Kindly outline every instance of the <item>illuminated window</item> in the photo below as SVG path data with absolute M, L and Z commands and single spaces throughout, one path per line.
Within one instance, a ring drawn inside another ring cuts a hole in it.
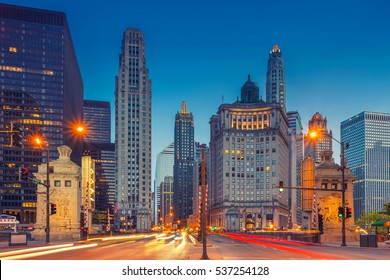
M 15 47 L 9 47 L 9 52 L 17 53 L 15 52 L 17 52 L 17 48 Z

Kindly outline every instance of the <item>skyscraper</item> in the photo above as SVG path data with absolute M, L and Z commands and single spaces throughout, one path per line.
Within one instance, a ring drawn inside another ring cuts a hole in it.
M 127 28 L 124 33 L 122 43 L 122 50 L 119 59 L 119 66 L 115 89 L 116 111 L 115 122 L 116 126 L 115 137 L 116 152 L 117 198 L 119 213 L 128 220 L 133 221 L 133 226 L 140 230 L 142 225 L 134 224 L 137 217 L 137 213 L 151 211 L 151 94 L 151 81 L 149 78 L 149 72 L 146 66 L 146 58 L 144 36 L 140 29 L 132 28 Z
M 200 176 L 199 171 L 199 167 L 202 161 L 202 151 L 205 150 L 206 163 L 206 167 L 207 173 L 206 178 L 209 178 L 210 174 L 210 154 L 208 145 L 197 142 L 195 142 L 195 153 L 194 172 L 194 176 L 193 197 L 193 209 L 192 220 L 189 225 L 194 228 L 200 228 L 201 226 L 200 220 L 201 214 L 201 190 L 199 176 Z M 207 199 L 207 193 L 206 196 Z
M 94 161 L 95 159 L 95 184 L 96 192 L 95 197 L 96 199 L 95 208 L 98 213 L 105 213 L 109 210 L 110 214 L 114 212 L 115 200 L 115 144 L 111 142 L 111 111 L 109 102 L 89 100 L 84 100 L 83 116 L 87 131 L 84 141 L 84 152 L 89 154 Z M 104 224 L 108 221 L 98 221 Z
M 278 45 L 274 45 L 273 49 L 270 52 L 269 56 L 267 73 L 266 84 L 266 99 L 267 103 L 277 103 L 281 106 L 284 111 L 286 111 L 286 88 L 285 79 L 284 64 L 281 51 L 278 47 Z
M 317 133 L 317 137 L 313 138 L 308 134 L 304 136 L 304 153 L 305 157 L 310 155 L 315 161 L 317 163 L 321 162 L 321 153 L 325 151 L 332 151 L 332 131 L 327 129 L 327 119 L 323 117 L 320 113 L 317 112 L 308 123 L 308 129 L 309 133 L 313 131 Z
M 303 155 L 304 143 L 303 132 L 303 128 L 300 115 L 298 111 L 292 111 L 286 113 L 288 119 L 290 139 L 290 179 L 289 186 L 301 186 L 301 172 L 302 162 L 304 158 Z M 289 189 L 290 196 L 289 206 L 291 210 L 291 220 L 292 224 L 302 225 L 301 196 L 301 190 L 297 189 Z
M 345 148 L 345 156 L 348 168 L 352 169 L 352 174 L 357 177 L 353 184 L 354 190 L 354 201 L 355 219 L 362 215 L 375 211 L 379 211 L 383 209 L 383 205 L 390 201 L 390 174 L 389 170 L 390 162 L 390 114 L 365 111 L 361 113 L 351 117 L 341 123 L 341 141 L 350 146 Z
M 173 188 L 173 208 L 175 220 L 187 219 L 193 213 L 192 205 L 194 178 L 194 151 L 195 147 L 194 136 L 194 126 L 193 115 L 187 111 L 186 102 L 182 102 L 182 110 L 176 114 L 175 118 L 174 139 L 174 165 Z
M 174 155 L 174 143 L 172 143 L 162 150 L 157 156 L 156 167 L 156 171 L 154 185 L 154 221 L 156 225 L 159 221 L 158 210 L 159 208 L 161 214 L 160 203 L 161 202 L 160 195 L 161 185 L 165 177 L 173 177 Z
M 91 100 L 84 100 L 83 113 L 84 123 L 87 128 L 87 142 L 91 143 L 111 143 L 111 113 L 110 102 L 99 101 Z
M 287 117 L 280 105 L 268 103 L 258 99 L 258 88 L 248 75 L 248 79 L 241 89 L 241 99 L 231 104 L 221 104 L 216 114 L 210 118 L 210 175 L 209 184 L 210 216 L 211 224 L 231 230 L 237 230 L 241 228 L 252 229 L 258 227 L 278 227 L 287 226 L 289 212 L 288 205 L 288 192 L 279 193 L 277 187 L 280 181 L 289 182 L 289 146 L 288 123 Z M 229 225 L 229 216 L 235 208 L 242 216 L 236 215 L 237 220 Z M 231 224 L 235 229 L 229 228 Z
M 27 181 L 19 181 L 17 172 L 19 167 L 28 167 L 31 172 L 37 172 L 37 165 L 45 161 L 47 157 L 42 158 L 42 151 L 33 146 L 30 137 L 34 134 L 43 135 L 50 145 L 50 158 L 54 159 L 58 157 L 57 147 L 65 144 L 72 148 L 72 160 L 77 163 L 81 163 L 81 143 L 69 133 L 73 125 L 82 121 L 83 101 L 83 84 L 70 32 L 65 14 L 60 12 L 29 8 L 4 4 L 0 4 L 0 132 L 0 172 L 1 212 L 16 215 L 20 223 L 34 223 L 36 215 L 36 186 Z M 23 129 L 24 138 L 21 147 L 12 146 L 10 140 L 12 133 L 3 133 L 11 130 L 11 126 Z

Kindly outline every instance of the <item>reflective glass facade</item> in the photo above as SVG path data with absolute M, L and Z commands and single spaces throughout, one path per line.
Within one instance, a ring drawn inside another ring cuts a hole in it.
M 18 181 L 18 167 L 30 167 L 30 173 L 37 171 L 37 165 L 46 159 L 38 149 L 32 145 L 31 136 L 35 134 L 43 135 L 50 145 L 50 158 L 58 158 L 57 147 L 64 144 L 72 148 L 72 160 L 79 164 L 81 160 L 81 144 L 69 133 L 73 124 L 82 121 L 83 86 L 78 64 L 65 14 L 60 12 L 41 10 L 4 4 L 0 4 L 0 128 L 1 132 L 0 137 L 0 180 L 1 202 L 0 211 L 16 215 L 21 223 L 35 223 L 36 200 L 35 185 L 27 181 Z M 10 146 L 10 134 L 4 131 L 11 131 L 11 121 L 23 129 L 24 138 L 23 146 L 19 148 Z
M 157 209 L 160 209 L 161 196 L 160 192 L 161 188 L 161 184 L 163 183 L 165 177 L 173 177 L 174 153 L 174 143 L 172 143 L 168 146 L 157 155 L 156 168 L 155 178 L 154 185 L 154 214 L 155 220 L 154 218 L 155 223 L 158 223 L 160 217 L 159 217 Z
M 83 114 L 84 122 L 86 126 L 87 130 L 87 138 L 88 142 L 99 143 L 111 143 L 111 115 L 110 104 L 109 102 L 89 100 L 84 100 Z
M 384 204 L 390 201 L 390 114 L 385 113 L 367 112 L 363 112 L 346 120 L 341 123 L 341 141 L 350 145 L 345 151 L 345 155 L 348 167 L 352 170 L 353 174 L 358 179 L 353 183 L 354 191 L 354 197 L 355 219 L 362 215 L 375 211 L 381 211 Z

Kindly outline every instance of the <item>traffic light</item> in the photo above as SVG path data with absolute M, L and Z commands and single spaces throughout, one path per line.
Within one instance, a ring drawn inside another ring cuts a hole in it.
M 348 207 L 346 207 L 346 218 L 351 218 L 352 216 L 352 208 Z
M 325 233 L 323 231 L 323 215 L 319 214 L 318 215 L 318 229 L 320 233 L 321 234 Z
M 11 146 L 16 147 L 17 147 L 21 148 L 23 145 L 23 129 L 16 124 L 11 123 Z
M 23 181 L 28 181 L 29 169 L 27 168 L 21 168 L 20 171 L 21 169 L 20 174 L 20 179 Z
M 85 216 L 84 212 L 80 212 L 80 229 L 83 230 L 85 229 L 85 218 L 84 214 Z
M 283 181 L 279 181 L 279 191 L 281 194 L 284 190 Z
M 56 214 L 56 204 L 54 203 L 50 203 L 50 215 Z
M 338 207 L 338 217 L 341 218 L 344 216 L 344 211 L 343 207 L 339 206 L 341 207 Z

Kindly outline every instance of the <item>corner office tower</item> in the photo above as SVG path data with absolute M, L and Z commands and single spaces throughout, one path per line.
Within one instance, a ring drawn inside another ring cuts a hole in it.
M 150 217 L 148 217 L 151 210 L 151 82 L 146 64 L 144 38 L 143 34 L 139 29 L 129 28 L 124 32 L 122 43 L 122 51 L 119 58 L 119 66 L 115 92 L 116 104 L 116 115 L 115 119 L 116 127 L 115 134 L 116 156 L 117 190 L 117 203 L 121 226 L 129 229 L 133 228 L 142 231 L 150 230 Z M 141 216 L 147 220 L 138 220 Z
M 44 137 L 50 143 L 50 158 L 54 159 L 58 157 L 57 146 L 66 145 L 72 148 L 72 160 L 77 163 L 81 163 L 81 138 L 78 142 L 70 133 L 71 125 L 82 121 L 83 103 L 83 84 L 69 28 L 65 14 L 60 12 L 37 9 L 4 4 L 0 4 L 0 158 L 0 213 L 15 215 L 21 224 L 36 223 L 36 206 L 37 200 L 36 185 L 29 180 L 18 180 L 18 168 L 22 167 L 29 168 L 30 174 L 37 171 L 37 166 L 46 159 L 45 154 L 42 150 L 32 145 L 30 136 L 36 134 Z M 16 145 L 12 145 L 10 135 L 11 121 L 15 130 L 15 125 L 23 130 L 24 140 Z

